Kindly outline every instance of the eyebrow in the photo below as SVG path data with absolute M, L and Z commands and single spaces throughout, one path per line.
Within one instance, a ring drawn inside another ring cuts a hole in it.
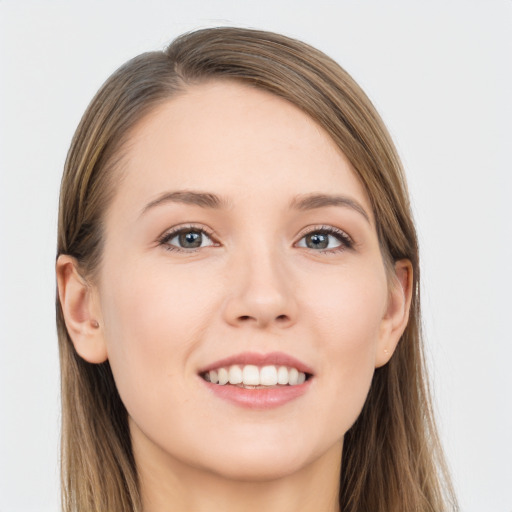
M 142 210 L 141 215 L 145 213 L 149 210 L 155 207 L 166 203 L 173 202 L 194 205 L 204 208 L 218 209 L 227 207 L 228 203 L 227 201 L 212 193 L 188 191 L 176 191 L 172 192 L 165 192 L 149 203 Z
M 355 200 L 349 197 L 340 195 L 318 194 L 309 194 L 292 199 L 290 206 L 292 209 L 303 210 L 309 210 L 331 206 L 336 206 L 347 207 L 359 213 L 365 218 L 367 222 L 371 224 L 370 217 L 363 207 Z
M 173 202 L 194 205 L 204 208 L 217 209 L 225 208 L 229 205 L 228 201 L 215 194 L 205 192 L 185 191 L 175 191 L 171 192 L 165 192 L 149 203 L 142 209 L 141 216 L 149 210 L 155 207 L 166 203 Z M 290 203 L 290 208 L 303 211 L 321 208 L 330 206 L 347 207 L 359 213 L 370 223 L 370 217 L 362 206 L 356 201 L 350 197 L 339 195 L 317 194 L 309 194 L 294 198 Z

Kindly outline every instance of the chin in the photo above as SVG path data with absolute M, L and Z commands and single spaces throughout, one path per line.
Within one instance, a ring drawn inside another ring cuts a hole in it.
M 196 461 L 202 460 L 202 466 L 210 472 L 231 480 L 242 481 L 264 481 L 275 480 L 289 476 L 302 470 L 320 458 L 329 450 L 330 446 L 322 446 L 323 443 L 315 443 L 313 439 L 303 435 L 299 435 L 290 428 L 287 433 L 279 432 L 279 435 L 265 435 L 261 430 L 253 429 L 251 435 L 228 436 L 221 442 L 209 443 L 209 446 L 203 446 L 202 454 L 196 453 Z M 341 461 L 341 444 L 339 450 L 339 458 Z
M 215 467 L 210 467 L 211 472 L 230 480 L 245 482 L 262 482 L 276 480 L 292 475 L 307 466 L 309 461 L 283 452 L 279 453 L 278 446 L 271 455 L 247 458 L 238 456 L 231 458 L 226 457 L 220 464 L 216 464 Z

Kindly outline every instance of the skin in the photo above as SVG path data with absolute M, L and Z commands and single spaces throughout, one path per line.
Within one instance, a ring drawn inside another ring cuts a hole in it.
M 336 511 L 343 436 L 356 419 L 364 403 L 375 368 L 387 363 L 407 323 L 412 281 L 410 262 L 397 261 L 393 276 L 386 275 L 369 200 L 349 163 L 324 131 L 296 107 L 268 93 L 230 82 L 214 82 L 194 86 L 158 108 L 135 127 L 121 165 L 123 175 L 105 218 L 105 248 L 96 282 L 88 282 L 78 274 L 73 258 L 60 256 L 57 266 L 59 290 L 68 329 L 79 355 L 96 364 L 108 358 L 122 399 L 128 411 L 145 512 L 176 510 L 228 510 Z M 222 400 L 211 394 L 198 374 L 200 368 L 219 359 L 246 351 L 265 353 L 279 350 L 298 358 L 312 368 L 315 374 L 305 395 L 272 410 L 250 410 Z M 166 200 L 148 207 L 164 193 L 179 191 L 207 192 L 223 198 L 225 206 L 214 208 Z M 176 250 L 177 238 L 161 243 L 162 236 L 178 226 L 206 230 L 202 248 Z M 354 203 L 304 209 L 292 208 L 290 204 L 312 193 L 344 196 Z M 320 231 L 329 225 L 351 237 L 352 246 L 332 235 L 325 250 L 307 247 L 305 234 Z

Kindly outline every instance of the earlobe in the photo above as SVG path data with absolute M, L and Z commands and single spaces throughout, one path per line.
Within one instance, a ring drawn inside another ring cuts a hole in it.
M 60 255 L 57 260 L 56 269 L 59 299 L 68 333 L 78 354 L 85 360 L 91 363 L 101 363 L 107 360 L 108 355 L 101 325 L 100 311 L 94 296 L 94 290 L 79 273 L 76 260 L 69 255 Z
M 407 325 L 409 318 L 409 313 L 412 299 L 413 271 L 411 262 L 406 259 L 396 261 L 394 266 L 395 274 L 390 285 L 390 290 L 386 312 L 381 324 L 381 329 L 379 342 L 377 348 L 375 367 L 379 367 L 384 366 L 390 359 Z

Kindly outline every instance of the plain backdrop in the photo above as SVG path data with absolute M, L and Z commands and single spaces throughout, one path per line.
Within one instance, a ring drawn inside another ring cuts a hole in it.
M 0 0 L 0 512 L 45 512 L 59 509 L 58 455 L 59 417 L 59 369 L 54 315 L 56 223 L 59 182 L 67 149 L 80 117 L 99 86 L 123 62 L 141 52 L 160 48 L 183 31 L 218 25 L 233 25 L 273 30 L 306 41 L 330 55 L 354 76 L 378 108 L 394 137 L 407 172 L 422 251 L 423 302 L 427 350 L 440 429 L 463 512 L 512 512 L 512 339 L 511 335 L 512 241 L 511 121 L 512 117 L 512 0 L 350 1 L 214 1 L 16 1 Z

